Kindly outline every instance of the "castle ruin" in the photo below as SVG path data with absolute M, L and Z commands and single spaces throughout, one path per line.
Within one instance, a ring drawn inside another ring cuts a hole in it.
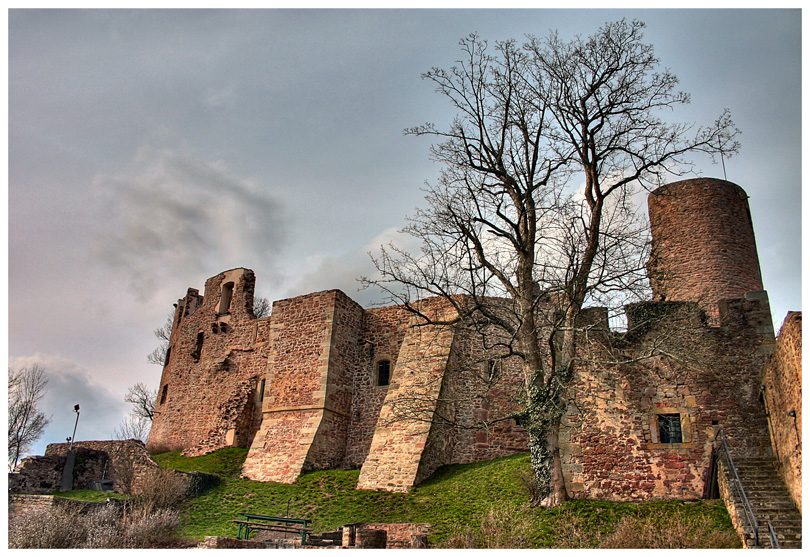
M 178 302 L 147 448 L 153 453 L 178 449 L 190 457 L 226 447 L 249 448 L 242 475 L 255 480 L 292 483 L 303 471 L 334 468 L 360 469 L 358 488 L 405 491 L 429 477 L 441 465 L 487 460 L 527 450 L 527 432 L 508 417 L 520 379 L 515 360 L 486 347 L 474 330 L 423 324 L 403 306 L 364 308 L 337 289 L 276 301 L 269 317 L 253 316 L 254 273 L 241 267 L 207 279 L 203 296 L 193 287 Z M 735 456 L 775 456 L 797 480 L 800 505 L 801 452 L 772 449 L 773 416 L 788 409 L 764 404 L 793 405 L 801 424 L 800 361 L 796 372 L 795 352 L 782 349 L 778 366 L 767 367 L 775 342 L 767 294 L 763 288 L 747 197 L 738 185 L 715 179 L 694 179 L 669 184 L 651 193 L 648 200 L 654 255 L 647 266 L 654 299 L 627 306 L 628 332 L 620 334 L 609 330 L 606 311 L 596 307 L 583 313 L 583 331 L 579 344 L 581 358 L 570 386 L 571 400 L 560 432 L 562 464 L 570 497 L 621 500 L 703 497 L 709 478 L 713 441 L 722 427 Z M 442 299 L 422 300 L 420 310 L 438 315 L 452 311 Z M 762 398 L 774 386 L 785 391 L 780 397 Z M 644 357 L 656 343 L 666 343 L 666 349 Z M 779 426 L 786 437 L 795 421 Z M 453 427 L 485 423 L 489 428 Z

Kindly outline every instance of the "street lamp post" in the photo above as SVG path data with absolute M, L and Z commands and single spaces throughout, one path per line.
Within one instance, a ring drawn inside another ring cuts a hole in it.
M 78 421 L 79 420 L 80 408 L 79 404 L 74 405 L 74 412 L 77 414 L 76 419 L 74 427 L 73 434 L 70 438 L 70 443 L 69 450 L 72 450 L 73 443 L 75 439 L 75 437 Z

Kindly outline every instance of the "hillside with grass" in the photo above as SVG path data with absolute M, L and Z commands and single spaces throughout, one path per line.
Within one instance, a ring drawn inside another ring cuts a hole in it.
M 739 548 L 741 544 L 721 501 L 670 501 L 638 504 L 591 501 L 570 501 L 554 509 L 531 508 L 528 504 L 529 455 L 522 454 L 481 463 L 444 467 L 431 479 L 406 494 L 355 490 L 360 471 L 334 470 L 305 473 L 292 485 L 251 481 L 238 477 L 247 452 L 243 449 L 224 449 L 201 457 L 185 458 L 176 453 L 156 454 L 155 459 L 166 468 L 188 472 L 197 471 L 220 476 L 220 484 L 185 502 L 182 535 L 199 541 L 206 536 L 236 536 L 236 527 L 231 521 L 239 518 L 240 513 L 295 516 L 310 519 L 315 532 L 329 531 L 351 522 L 428 522 L 434 528 L 429 540 L 432 547 L 590 548 L 601 547 L 628 548 L 634 547 Z

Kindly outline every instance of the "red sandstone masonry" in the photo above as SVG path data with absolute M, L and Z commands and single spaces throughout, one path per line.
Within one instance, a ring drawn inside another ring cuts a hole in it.
M 252 446 L 243 472 L 254 479 L 292 482 L 304 470 L 336 467 L 361 468 L 361 487 L 405 491 L 443 464 L 480 461 L 526 449 L 526 432 L 509 419 L 485 429 L 451 429 L 433 417 L 439 414 L 472 427 L 510 413 L 522 390 L 520 361 L 487 352 L 472 331 L 425 327 L 414 329 L 409 311 L 399 306 L 364 310 L 339 291 L 321 292 L 275 303 L 272 317 L 256 321 L 247 309 L 252 296 L 253 272 L 237 268 L 208 280 L 204 299 L 192 288 L 178 306 L 171 342 L 171 355 L 160 384 L 169 390 L 153 426 L 149 449 L 183 448 L 186 454 L 201 454 L 223 446 Z M 670 184 L 651 194 L 649 201 L 655 255 L 648 264 L 655 300 L 682 300 L 693 304 L 695 327 L 681 335 L 681 358 L 635 358 L 651 346 L 658 331 L 633 339 L 595 332 L 582 346 L 561 441 L 566 479 L 572 496 L 632 500 L 700 496 L 714 435 L 723 426 L 736 455 L 761 454 L 770 450 L 762 405 L 757 401 L 762 363 L 773 348 L 773 333 L 766 293 L 762 287 L 746 196 L 738 186 L 721 180 L 699 179 Z M 656 442 L 658 413 L 679 413 L 690 438 L 675 447 Z M 775 390 L 800 393 L 800 367 L 791 371 L 786 363 L 799 357 L 779 355 L 773 359 Z M 423 399 L 425 416 L 415 420 L 394 420 L 393 407 L 404 395 Z M 492 359 L 497 360 L 502 379 L 480 398 L 476 377 Z M 382 358 L 391 360 L 392 385 L 376 386 L 374 364 Z M 231 312 L 224 316 L 217 311 L 224 283 L 235 281 Z M 777 450 L 785 445 L 791 421 L 778 426 Z M 700 325 L 699 306 L 708 312 L 711 326 Z M 796 407 L 795 398 L 773 402 L 780 407 Z M 201 331 L 204 350 L 192 355 Z M 440 307 L 441 300 L 422 301 Z
M 292 483 L 304 470 L 339 466 L 345 454 L 345 442 L 351 410 L 353 363 L 355 359 L 362 319 L 362 309 L 341 292 L 333 290 L 274 303 L 270 333 L 270 347 L 262 426 L 255 438 L 243 468 L 243 475 L 254 480 Z
M 703 497 L 713 442 L 719 428 L 723 428 L 735 456 L 762 456 L 770 452 L 763 408 L 758 400 L 757 378 L 765 356 L 761 349 L 768 339 L 745 325 L 745 310 L 758 311 L 758 306 L 750 307 L 741 300 L 728 303 L 730 324 L 724 328 L 699 325 L 696 304 L 693 310 L 696 324 L 693 330 L 682 328 L 666 349 L 675 355 L 683 354 L 683 360 L 660 356 L 646 358 L 629 365 L 606 365 L 606 362 L 622 360 L 610 345 L 595 339 L 580 347 L 587 359 L 577 369 L 571 388 L 578 396 L 569 407 L 560 436 L 563 468 L 569 493 L 571 497 L 623 501 Z M 665 444 L 657 440 L 657 413 L 680 413 L 684 436 L 683 443 Z M 652 342 L 667 341 L 667 329 L 654 328 L 622 350 L 621 355 L 628 358 L 645 353 Z M 655 306 L 655 301 L 638 305 Z
M 648 196 L 649 217 L 653 236 L 653 253 L 648 267 L 655 300 L 698 301 L 716 324 L 717 318 L 717 301 L 726 298 L 741 298 L 745 293 L 763 290 L 762 282 L 752 223 L 746 194 L 737 184 L 712 178 L 699 178 L 672 183 L 657 189 Z
M 378 418 L 389 387 L 376 385 L 375 364 L 381 359 L 388 359 L 391 363 L 391 369 L 395 368 L 400 349 L 412 315 L 402 306 L 368 309 L 364 311 L 363 337 L 358 351 L 359 365 L 353 383 L 352 416 L 347 439 L 346 453 L 343 468 L 360 468 L 369 452 Z
M 778 336 L 775 350 L 766 363 L 762 381 L 764 389 L 762 395 L 769 414 L 770 431 L 776 459 L 777 470 L 787 486 L 798 509 L 801 509 L 802 495 L 802 451 L 801 447 L 802 417 L 802 312 L 789 312 L 785 319 Z
M 435 471 L 436 463 L 422 460 L 425 447 L 428 443 L 433 411 L 437 402 L 450 355 L 454 332 L 452 328 L 440 326 L 418 326 L 420 318 L 414 317 L 407 335 L 404 339 L 374 436 L 369 454 L 362 467 L 358 483 L 358 489 L 381 489 L 389 491 L 408 491 L 418 480 Z M 418 421 L 396 420 L 396 404 L 402 403 L 403 393 L 422 400 L 424 404 L 420 410 L 424 414 Z
M 266 331 L 265 320 L 258 320 L 253 316 L 252 309 L 255 278 L 252 271 L 245 269 L 233 269 L 213 277 L 206 282 L 205 296 L 201 298 L 193 288 L 186 297 L 178 302 L 169 347 L 169 352 L 158 392 L 158 402 L 147 447 L 152 452 L 182 449 L 186 456 L 195 456 L 228 446 L 249 446 L 257 428 L 254 421 L 257 398 L 256 387 L 266 368 L 266 343 L 259 333 Z M 229 308 L 220 307 L 227 283 L 234 284 Z

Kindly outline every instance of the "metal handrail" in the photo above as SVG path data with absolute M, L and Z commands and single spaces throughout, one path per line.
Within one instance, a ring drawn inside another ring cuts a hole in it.
M 759 548 L 758 524 L 752 507 L 748 499 L 732 459 L 723 430 L 720 428 L 715 439 L 720 439 L 721 445 L 730 469 L 732 473 L 732 487 L 737 493 L 740 499 L 743 503 L 743 513 L 750 528 L 754 531 L 755 546 Z
M 769 536 L 772 549 L 782 549 L 780 544 L 776 533 L 771 522 L 769 520 L 767 523 Z

